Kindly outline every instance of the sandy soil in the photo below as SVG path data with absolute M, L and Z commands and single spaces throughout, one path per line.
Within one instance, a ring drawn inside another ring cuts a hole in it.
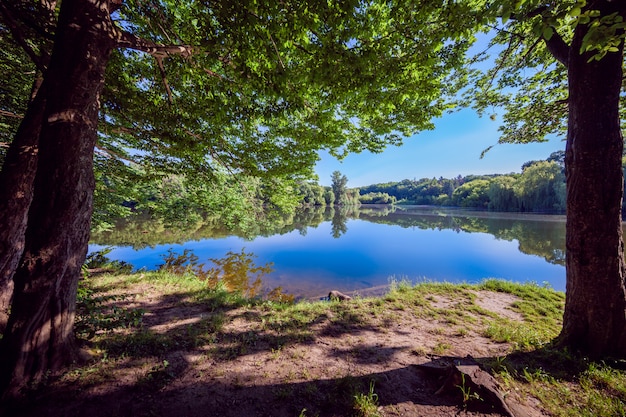
M 183 295 L 163 296 L 145 286 L 129 290 L 133 295 L 123 306 L 145 308 L 142 327 L 175 343 L 162 350 L 163 354 L 149 356 L 132 350 L 114 357 L 96 355 L 91 366 L 76 368 L 32 395 L 27 402 L 8 411 L 7 415 L 24 416 L 237 416 L 344 416 L 365 415 L 355 408 L 355 395 L 373 390 L 378 407 L 372 415 L 389 416 L 494 416 L 507 414 L 482 401 L 464 404 L 460 388 L 437 393 L 444 381 L 418 365 L 440 360 L 440 356 L 463 357 L 470 355 L 481 363 L 510 353 L 510 346 L 492 341 L 482 336 L 480 319 L 474 325 L 460 327 L 440 318 L 424 317 L 390 302 L 381 314 L 362 314 L 363 306 L 357 301 L 342 302 L 340 308 L 330 309 L 317 317 L 306 329 L 299 329 L 288 322 L 271 322 L 267 311 L 257 307 L 230 309 L 223 317 L 223 326 L 208 339 L 194 346 L 175 347 L 176 338 L 208 327 L 213 313 L 211 307 L 185 302 Z M 476 305 L 512 320 L 522 320 L 521 316 L 509 308 L 516 298 L 508 294 L 478 291 Z M 502 389 L 516 416 L 544 416 L 536 401 Z M 433 294 L 427 300 L 435 308 L 445 309 L 460 301 Z

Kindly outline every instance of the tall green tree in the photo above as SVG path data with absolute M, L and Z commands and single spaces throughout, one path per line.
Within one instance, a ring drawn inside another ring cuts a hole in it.
M 331 185 L 332 190 L 335 197 L 335 204 L 342 205 L 346 203 L 347 199 L 347 186 L 348 178 L 339 171 L 335 171 L 332 173 L 331 180 L 332 180 Z
M 556 162 L 538 161 L 527 167 L 517 181 L 516 187 L 519 201 L 522 210 L 527 211 L 563 211 L 565 208 L 566 187 L 564 174 L 562 173 L 561 168 Z
M 468 90 L 468 100 L 481 111 L 500 107 L 504 109 L 501 142 L 543 141 L 548 134 L 566 134 L 565 167 L 567 186 L 566 264 L 567 276 L 564 324 L 559 340 L 562 345 L 592 356 L 607 356 L 626 357 L 626 276 L 621 216 L 623 174 L 621 167 L 623 141 L 620 120 L 624 120 L 623 79 L 626 2 L 610 0 L 525 0 L 521 1 L 497 0 L 490 3 L 484 13 L 493 19 L 486 29 L 495 34 L 492 44 L 501 51 L 486 71 L 477 71 L 469 82 L 475 87 Z
M 10 315 L 1 341 L 0 388 L 10 394 L 77 359 L 73 327 L 77 281 L 87 250 L 95 186 L 94 153 L 123 162 L 118 169 L 137 163 L 146 174 L 186 172 L 209 181 L 217 169 L 263 177 L 283 176 L 293 178 L 310 176 L 320 148 L 337 155 L 368 149 L 375 152 L 419 130 L 432 127 L 431 119 L 446 110 L 442 96 L 452 87 L 444 79 L 463 59 L 475 20 L 471 4 L 424 5 L 411 2 L 303 1 L 219 1 L 71 0 L 55 1 L 0 0 L 0 33 L 4 44 L 18 45 L 40 75 L 34 92 L 7 152 L 0 177 L 0 204 L 7 204 L 0 209 L 1 284 L 14 283 Z

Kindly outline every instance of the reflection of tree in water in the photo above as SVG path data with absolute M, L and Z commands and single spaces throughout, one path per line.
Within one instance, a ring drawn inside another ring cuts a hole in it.
M 565 265 L 565 222 L 561 221 L 534 219 L 532 215 L 521 217 L 515 214 L 506 214 L 483 212 L 466 213 L 440 209 L 425 209 L 418 212 L 398 210 L 383 217 L 369 215 L 361 213 L 360 218 L 371 222 L 398 225 L 405 228 L 416 227 L 425 230 L 453 230 L 457 232 L 482 233 L 488 233 L 499 239 L 510 241 L 518 240 L 520 252 L 531 255 L 540 256 L 550 263 L 560 265 Z
M 347 232 L 347 223 L 348 215 L 350 212 L 350 207 L 346 206 L 337 206 L 331 209 L 332 217 L 331 221 L 332 235 L 334 238 L 338 238 Z
M 194 240 L 225 238 L 229 236 L 235 236 L 250 240 L 260 236 L 269 236 L 286 234 L 298 229 L 300 234 L 305 235 L 309 227 L 316 227 L 320 224 L 331 219 L 329 211 L 322 207 L 308 207 L 289 214 L 272 213 L 258 218 L 253 224 L 248 223 L 243 227 L 225 225 L 219 218 L 211 217 L 206 217 L 196 223 L 185 226 L 181 225 L 173 227 L 163 218 L 151 217 L 140 217 L 120 220 L 116 226 L 111 230 L 93 232 L 91 236 L 91 243 L 116 246 L 130 246 L 137 249 L 165 244 L 181 243 Z
M 458 233 L 467 232 L 489 233 L 499 239 L 510 241 L 518 240 L 521 253 L 539 256 L 551 264 L 565 265 L 565 222 L 542 219 L 533 215 L 522 216 L 510 213 L 470 212 L 437 208 L 422 208 L 418 210 L 409 210 L 399 207 L 384 206 L 380 207 L 362 206 L 335 206 L 333 207 L 308 207 L 297 210 L 296 214 L 282 215 L 275 214 L 258 220 L 254 228 L 239 229 L 226 227 L 216 219 L 207 218 L 187 229 L 166 227 L 162 219 L 140 219 L 125 222 L 115 229 L 107 232 L 93 233 L 92 242 L 97 244 L 121 246 L 125 245 L 137 248 L 211 238 L 223 238 L 229 236 L 237 236 L 247 239 L 253 239 L 258 236 L 267 236 L 287 234 L 296 230 L 302 235 L 306 235 L 308 228 L 318 226 L 326 221 L 331 221 L 331 233 L 334 238 L 339 238 L 347 232 L 347 219 L 359 219 L 374 223 L 396 225 L 406 228 L 417 228 L 425 230 L 453 230 Z

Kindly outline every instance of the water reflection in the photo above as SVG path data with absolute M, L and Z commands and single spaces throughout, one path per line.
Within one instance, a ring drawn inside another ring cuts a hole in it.
M 448 209 L 410 207 L 387 211 L 382 217 L 377 210 L 363 210 L 358 218 L 372 222 L 400 226 L 405 228 L 414 227 L 425 230 L 442 230 L 449 229 L 458 233 L 462 232 L 475 233 L 487 233 L 492 235 L 496 238 L 508 241 L 518 241 L 520 252 L 530 255 L 542 256 L 549 263 L 561 265 L 565 265 L 565 216 L 557 215 L 542 215 L 515 213 L 501 213 Z
M 269 287 L 281 286 L 288 292 L 299 295 L 312 296 L 326 293 L 331 289 L 349 292 L 366 288 L 387 285 L 389 277 L 474 282 L 491 276 L 518 281 L 549 282 L 555 289 L 564 290 L 565 216 L 481 212 L 423 207 L 366 207 L 307 208 L 292 216 L 272 216 L 271 220 L 258 222 L 253 230 L 227 230 L 219 223 L 208 221 L 189 228 L 168 228 L 158 220 L 144 220 L 121 225 L 113 231 L 94 235 L 92 249 L 110 245 L 117 247 L 109 256 L 132 263 L 137 268 L 153 269 L 161 260 L 160 256 L 170 248 L 180 252 L 190 248 L 201 260 L 223 256 L 228 251 L 240 252 L 242 248 L 257 255 L 259 263 L 273 262 L 275 271 L 266 279 Z

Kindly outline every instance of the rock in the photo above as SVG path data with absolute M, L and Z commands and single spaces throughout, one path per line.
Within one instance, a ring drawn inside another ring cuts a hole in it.
M 336 300 L 341 301 L 351 300 L 353 298 L 336 290 L 332 290 L 334 291 L 330 291 L 329 296 L 328 295 L 329 300 L 334 301 Z

